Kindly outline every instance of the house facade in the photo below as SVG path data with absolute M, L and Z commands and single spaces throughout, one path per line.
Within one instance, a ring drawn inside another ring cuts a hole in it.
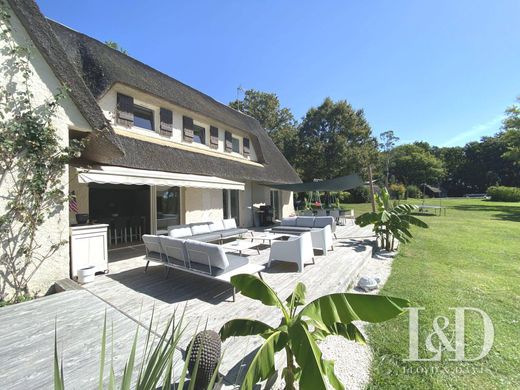
M 64 189 L 75 197 L 74 206 L 49 219 L 40 232 L 40 239 L 50 242 L 68 238 L 69 226 L 76 223 L 76 214 L 88 214 L 90 222 L 117 225 L 133 223 L 140 226 L 140 233 L 165 233 L 171 225 L 235 218 L 240 227 L 258 226 L 261 221 L 262 206 L 271 205 L 275 219 L 294 214 L 292 192 L 273 189 L 271 185 L 297 183 L 301 180 L 257 121 L 166 75 L 94 39 L 45 18 L 32 0 L 8 1 L 14 35 L 18 44 L 31 46 L 35 97 L 43 101 L 65 84 L 68 88 L 67 96 L 57 117 L 55 125 L 65 145 L 72 139 L 84 139 L 87 144 L 82 156 L 72 163 L 63 179 Z M 45 291 L 55 280 L 69 276 L 69 249 L 65 245 L 48 264 L 42 265 L 33 279 L 31 290 Z

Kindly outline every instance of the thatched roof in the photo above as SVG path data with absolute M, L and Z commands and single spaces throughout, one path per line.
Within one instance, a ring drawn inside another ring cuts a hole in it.
M 8 0 L 11 6 L 59 79 L 70 87 L 70 95 L 76 105 L 95 130 L 85 153 L 86 159 L 108 165 L 120 165 L 126 167 L 186 173 L 194 173 L 231 178 L 235 180 L 250 180 L 268 183 L 295 183 L 301 180 L 256 119 L 239 112 L 192 88 L 92 38 L 44 18 L 33 0 Z M 120 83 L 136 88 L 174 104 L 249 134 L 262 167 L 160 145 L 117 135 L 106 120 L 96 101 L 116 83 Z
M 116 83 L 125 84 L 161 98 L 173 104 L 248 133 L 250 136 L 259 161 L 265 165 L 264 169 L 238 163 L 232 163 L 228 160 L 179 150 L 169 151 L 167 147 L 121 137 L 127 157 L 116 159 L 113 163 L 139 168 L 169 170 L 173 167 L 185 173 L 189 170 L 212 175 L 231 177 L 235 179 L 289 183 L 300 182 L 299 178 L 257 120 L 225 105 L 205 94 L 120 52 L 109 47 L 105 44 L 53 21 L 48 21 L 70 59 L 96 98 L 100 98 Z M 150 156 L 161 156 L 154 159 Z
M 60 82 L 67 86 L 69 90 L 68 94 L 80 112 L 94 130 L 93 136 L 98 140 L 97 152 L 109 155 L 122 155 L 121 147 L 96 100 L 75 68 L 69 60 L 66 54 L 49 25 L 46 18 L 42 15 L 38 7 L 33 0 L 9 0 L 9 5 L 12 9 L 30 36 L 34 44 L 45 59 Z

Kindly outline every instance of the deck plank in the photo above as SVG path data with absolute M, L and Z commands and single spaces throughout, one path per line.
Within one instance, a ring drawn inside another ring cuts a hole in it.
M 231 301 L 231 289 L 228 284 L 175 270 L 166 279 L 164 266 L 150 265 L 148 272 L 144 273 L 143 247 L 133 247 L 111 253 L 110 274 L 97 276 L 95 280 L 80 290 L 67 291 L 37 300 L 0 309 L 0 381 L 3 389 L 52 388 L 54 335 L 55 325 L 57 319 L 59 352 L 63 355 L 66 387 L 71 390 L 97 387 L 103 321 L 106 310 L 109 328 L 113 326 L 115 355 L 114 362 L 116 373 L 121 373 L 129 353 L 136 329 L 140 327 L 139 357 L 143 352 L 145 332 L 153 313 L 153 329 L 160 333 L 166 321 L 175 311 L 179 314 L 184 310 L 186 330 L 179 346 L 185 347 L 194 333 L 206 327 L 218 331 L 226 321 L 236 318 L 258 319 L 275 326 L 281 318 L 276 308 L 265 306 L 237 293 L 236 302 Z M 297 273 L 295 264 L 277 262 L 262 274 L 265 281 L 285 300 L 298 281 L 306 283 L 309 301 L 327 293 L 344 291 L 355 279 L 360 269 L 370 257 L 374 238 L 369 228 L 338 227 L 338 239 L 334 240 L 335 249 L 326 256 L 317 255 L 315 264 L 307 264 L 302 273 Z M 244 371 L 244 356 L 250 356 L 261 343 L 260 337 L 228 339 L 223 346 L 225 353 L 221 368 L 228 384 L 238 383 Z M 250 262 L 261 264 L 267 263 L 269 250 L 266 246 L 258 256 L 255 250 L 245 252 Z M 109 358 L 105 373 L 108 374 Z

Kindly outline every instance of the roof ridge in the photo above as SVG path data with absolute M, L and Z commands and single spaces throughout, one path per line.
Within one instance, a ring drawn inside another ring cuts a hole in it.
M 179 80 L 168 74 L 163 71 L 159 70 L 136 58 L 128 54 L 123 53 L 120 51 L 109 46 L 100 40 L 82 32 L 76 30 L 62 23 L 46 17 L 44 16 L 47 20 L 62 27 L 90 40 L 95 42 L 97 44 L 102 45 L 105 49 L 107 48 L 118 54 L 115 55 L 124 56 L 128 59 L 137 63 L 142 66 L 144 66 L 151 70 L 175 81 L 181 84 L 185 87 L 188 88 L 194 92 L 203 96 L 213 101 L 224 108 L 232 112 L 254 120 L 263 128 L 258 120 L 250 115 L 235 109 L 224 103 L 201 91 Z

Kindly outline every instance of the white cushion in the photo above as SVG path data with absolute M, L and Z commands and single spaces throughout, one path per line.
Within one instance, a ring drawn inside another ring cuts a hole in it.
M 207 265 L 209 260 L 211 263 L 211 267 L 219 268 L 225 270 L 229 265 L 227 257 L 222 247 L 218 245 L 214 244 L 191 240 L 187 240 L 185 244 L 189 260 L 194 263 L 204 264 Z
M 210 233 L 210 228 L 209 224 L 197 224 L 191 226 L 191 231 L 193 235 L 203 234 L 208 233 Z
M 226 229 L 230 229 L 237 228 L 236 222 L 234 218 L 229 218 L 231 219 L 225 219 L 223 220 L 224 228 Z
M 222 220 L 214 222 L 210 224 L 209 223 L 209 227 L 211 232 L 216 231 L 224 230 L 224 224 Z
M 312 228 L 314 225 L 314 217 L 298 217 L 297 219 L 296 226 L 301 227 L 307 227 Z
M 183 227 L 173 228 L 169 231 L 169 236 L 173 238 L 177 238 L 188 237 L 192 236 L 192 232 L 189 226 L 184 226 Z

